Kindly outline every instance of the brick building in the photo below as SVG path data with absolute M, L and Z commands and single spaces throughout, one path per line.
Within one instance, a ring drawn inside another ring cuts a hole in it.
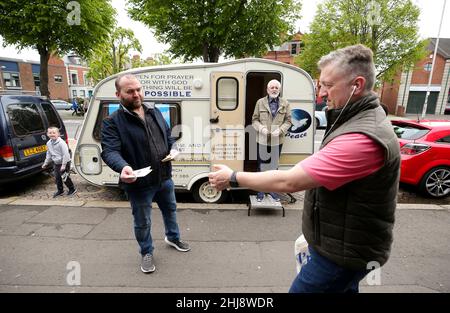
M 40 94 L 39 88 L 40 84 L 40 66 L 39 62 L 2 57 L 0 57 L 0 92 L 15 92 L 25 94 Z M 52 99 L 61 99 L 66 100 L 69 98 L 68 89 L 66 69 L 64 62 L 60 59 L 54 56 L 50 57 L 48 66 L 49 80 L 48 84 L 50 93 Z
M 291 40 L 284 43 L 280 46 L 274 48 L 274 50 L 268 52 L 263 58 L 266 59 L 274 60 L 285 63 L 295 65 L 294 58 L 300 53 L 300 49 L 302 44 L 302 40 L 303 34 L 300 32 L 294 34 Z
M 380 93 L 381 101 L 387 105 L 390 113 L 401 116 L 405 113 L 417 114 L 421 115 L 422 113 L 430 75 L 436 41 L 436 38 L 432 38 L 428 47 L 428 55 L 422 60 L 418 62 L 410 69 L 396 76 L 392 83 L 384 83 Z M 446 104 L 450 102 L 450 38 L 440 38 L 439 44 L 436 57 L 427 105 L 427 114 L 444 114 Z
M 66 67 L 69 93 L 69 98 L 81 98 L 83 99 L 91 97 L 93 92 L 93 83 L 87 76 L 89 69 L 85 61 L 84 61 L 79 57 L 75 55 L 68 55 L 63 58 Z

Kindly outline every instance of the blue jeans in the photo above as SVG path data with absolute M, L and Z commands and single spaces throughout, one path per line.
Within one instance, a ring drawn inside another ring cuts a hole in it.
M 313 249 L 309 246 L 310 258 L 307 263 L 303 265 L 300 272 L 295 279 L 292 284 L 289 291 L 291 293 L 359 293 L 359 283 L 371 270 L 355 271 L 349 270 L 341 267 L 324 257 L 320 255 Z
M 127 192 L 131 205 L 134 218 L 134 230 L 136 239 L 140 247 L 140 252 L 143 256 L 146 254 L 152 254 L 154 250 L 151 233 L 151 205 L 153 200 L 157 203 L 162 213 L 165 229 L 165 234 L 169 240 L 180 240 L 180 235 L 178 225 L 176 219 L 176 202 L 174 188 L 174 184 L 171 178 L 164 181 L 159 185 L 155 186 L 151 186 L 146 189 L 137 191 L 129 191 Z

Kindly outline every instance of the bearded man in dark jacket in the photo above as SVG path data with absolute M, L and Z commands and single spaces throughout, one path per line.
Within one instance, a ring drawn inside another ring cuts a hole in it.
M 180 234 L 176 216 L 176 202 L 174 190 L 174 184 L 171 177 L 171 161 L 178 154 L 170 130 L 161 113 L 155 106 L 143 102 L 142 86 L 136 77 L 128 74 L 118 76 L 115 82 L 116 96 L 121 100 L 119 109 L 103 120 L 102 131 L 102 159 L 109 167 L 120 174 L 120 185 L 126 192 L 130 200 L 134 221 L 134 230 L 136 239 L 139 245 L 142 258 L 140 266 L 141 271 L 145 273 L 152 273 L 156 270 L 153 254 L 154 247 L 151 232 L 151 212 L 153 200 L 157 203 L 162 213 L 165 229 L 165 242 L 179 251 L 186 252 L 190 250 L 189 244 L 180 240 Z M 151 167 L 151 172 L 144 176 L 136 175 L 136 170 Z

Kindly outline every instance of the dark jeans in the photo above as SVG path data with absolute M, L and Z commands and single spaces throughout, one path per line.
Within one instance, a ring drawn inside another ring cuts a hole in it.
M 342 268 L 333 262 L 317 253 L 317 252 L 309 246 L 310 258 L 307 263 L 302 266 L 300 272 L 295 279 L 292 284 L 289 291 L 291 293 L 359 293 L 359 282 L 371 271 L 367 270 L 359 271 L 354 271 Z
M 62 164 L 54 164 L 54 174 L 57 187 L 57 191 L 63 192 L 64 188 L 63 185 L 63 181 L 61 175 L 62 174 L 61 169 Z M 69 189 L 70 190 L 74 190 L 74 185 L 70 177 L 67 177 L 67 179 L 64 183 Z M 64 171 L 65 172 L 69 172 L 70 170 L 70 162 L 68 162 Z
M 134 219 L 134 230 L 136 239 L 140 247 L 140 252 L 143 256 L 146 254 L 152 254 L 154 248 L 151 233 L 151 217 L 152 201 L 154 200 L 158 205 L 162 213 L 165 229 L 165 234 L 170 241 L 179 240 L 180 236 L 178 225 L 176 219 L 176 201 L 174 189 L 174 184 L 172 179 L 168 179 L 156 186 L 151 186 L 146 189 L 135 191 L 127 191 L 131 206 Z

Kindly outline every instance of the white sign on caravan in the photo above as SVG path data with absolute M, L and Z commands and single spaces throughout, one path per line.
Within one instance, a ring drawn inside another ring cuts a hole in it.
M 139 80 L 142 86 L 144 97 L 149 98 L 187 98 L 192 97 L 193 84 L 194 76 L 192 75 L 166 74 L 148 73 L 141 74 L 137 74 L 136 76 Z

